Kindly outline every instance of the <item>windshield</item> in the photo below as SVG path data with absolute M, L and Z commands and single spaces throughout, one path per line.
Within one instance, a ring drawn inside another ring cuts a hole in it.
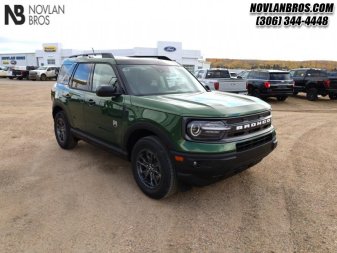
M 154 95 L 180 93 L 193 93 L 205 91 L 204 87 L 184 68 L 180 66 L 154 65 L 119 65 L 122 71 L 133 94 L 138 95 Z
M 270 80 L 291 80 L 290 74 L 288 73 L 270 73 Z
M 46 67 L 40 67 L 36 70 L 46 70 L 48 68 Z

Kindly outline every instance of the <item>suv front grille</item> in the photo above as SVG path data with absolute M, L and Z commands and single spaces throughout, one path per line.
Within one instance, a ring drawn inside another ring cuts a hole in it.
M 270 111 L 266 111 L 268 112 L 258 113 L 260 114 L 249 115 L 237 118 L 228 119 L 223 121 L 227 126 L 231 127 L 231 128 L 226 134 L 223 139 L 228 138 L 242 136 L 261 131 L 270 127 L 271 125 L 271 115 Z
M 270 134 L 257 138 L 247 141 L 236 144 L 236 148 L 238 152 L 247 150 L 258 146 L 268 142 L 272 140 L 273 137 L 271 132 Z

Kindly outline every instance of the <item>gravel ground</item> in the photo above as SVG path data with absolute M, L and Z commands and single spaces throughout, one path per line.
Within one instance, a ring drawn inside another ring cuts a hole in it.
M 73 151 L 66 151 L 59 148 L 54 138 L 51 111 L 50 89 L 53 82 L 19 81 L 0 79 L 0 252 L 286 252 L 337 252 L 337 102 L 322 98 L 315 102 L 308 102 L 302 95 L 282 102 L 270 99 L 273 109 L 274 124 L 277 130 L 279 145 L 276 150 L 259 164 L 240 174 L 209 186 L 179 193 L 165 200 L 157 201 L 147 198 L 138 188 L 133 179 L 129 163 L 82 141 Z

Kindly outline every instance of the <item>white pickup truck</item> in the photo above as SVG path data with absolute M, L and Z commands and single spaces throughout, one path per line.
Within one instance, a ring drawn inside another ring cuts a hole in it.
M 59 71 L 59 67 L 53 66 L 42 66 L 34 70 L 30 70 L 29 73 L 29 80 L 39 80 L 43 81 L 54 78 L 57 79 L 57 78 Z
M 246 83 L 246 81 L 242 79 L 238 78 L 231 78 L 230 75 L 229 71 L 226 69 L 222 69 L 216 68 L 218 69 L 204 69 L 198 70 L 195 74 L 196 78 L 205 85 L 206 85 L 212 90 L 216 90 L 226 92 L 238 93 L 243 94 L 247 94 Z

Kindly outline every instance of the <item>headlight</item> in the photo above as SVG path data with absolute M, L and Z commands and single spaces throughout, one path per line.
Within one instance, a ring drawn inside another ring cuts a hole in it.
M 198 140 L 220 140 L 224 136 L 225 132 L 231 129 L 230 127 L 225 125 L 222 121 L 192 121 L 187 124 L 187 128 L 186 130 L 188 135 L 191 139 Z

